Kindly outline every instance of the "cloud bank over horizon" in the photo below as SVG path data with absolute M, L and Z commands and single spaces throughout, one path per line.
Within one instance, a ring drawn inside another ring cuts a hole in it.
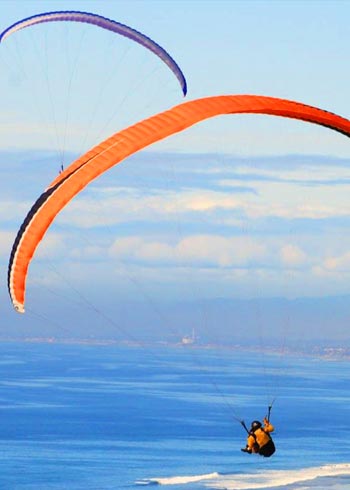
M 68 275 L 74 270 L 74 281 L 86 287 L 87 270 L 111 289 L 119 290 L 117 277 L 121 270 L 129 269 L 139 281 L 144 280 L 152 294 L 162 295 L 159 284 L 178 298 L 184 295 L 183 274 L 173 273 L 178 268 L 193 277 L 191 281 L 202 284 L 203 297 L 233 297 L 253 297 L 262 294 L 267 297 L 279 295 L 289 297 L 346 294 L 350 270 L 350 240 L 344 231 L 350 220 L 350 206 L 347 201 L 350 185 L 350 166 L 347 159 L 306 155 L 286 155 L 266 157 L 240 157 L 235 155 L 144 152 L 131 158 L 93 183 L 65 208 L 57 218 L 39 247 L 29 274 L 29 284 L 40 282 L 34 270 L 47 268 L 47 263 Z M 1 187 L 3 197 L 0 208 L 2 234 L 0 257 L 5 266 L 15 234 L 31 204 L 47 184 L 46 176 L 57 171 L 52 164 L 52 156 L 45 153 L 12 153 L 4 152 L 0 156 L 6 172 Z M 20 175 L 20 182 L 11 175 L 11 161 L 18 162 L 13 172 Z M 132 287 L 124 284 L 123 293 L 132 295 Z M 60 281 L 52 275 L 52 283 L 57 286 Z

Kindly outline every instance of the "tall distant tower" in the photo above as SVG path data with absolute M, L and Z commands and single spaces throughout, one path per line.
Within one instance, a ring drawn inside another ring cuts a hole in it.
M 195 343 L 195 332 L 194 328 L 193 328 L 191 337 L 188 335 L 183 337 L 181 342 L 183 345 L 187 345 Z

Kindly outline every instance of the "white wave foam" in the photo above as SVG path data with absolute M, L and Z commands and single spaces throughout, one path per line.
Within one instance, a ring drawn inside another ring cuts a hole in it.
M 190 483 L 198 482 L 216 478 L 220 476 L 217 472 L 212 472 L 214 473 L 200 475 L 188 476 L 178 476 L 163 478 L 153 478 L 142 480 L 135 482 L 136 484 L 141 485 L 150 485 L 154 484 L 165 485 L 174 485 Z
M 297 470 L 271 470 L 249 474 L 221 475 L 214 481 L 204 485 L 208 488 L 226 490 L 248 490 L 270 488 L 284 486 L 314 480 L 317 478 L 326 477 L 350 475 L 350 463 L 345 464 L 335 464 Z

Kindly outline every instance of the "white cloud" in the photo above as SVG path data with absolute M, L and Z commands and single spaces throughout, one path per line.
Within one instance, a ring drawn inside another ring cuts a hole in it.
M 311 268 L 312 275 L 317 279 L 317 283 L 314 285 L 319 287 L 322 283 L 324 289 L 328 289 L 330 291 L 336 291 L 340 288 L 341 294 L 348 294 L 349 289 L 350 271 L 350 251 L 338 256 L 327 257 Z
M 139 191 L 130 189 L 126 192 L 117 188 L 114 189 L 115 195 L 111 196 L 111 189 L 109 187 L 104 197 L 95 198 L 83 196 L 71 202 L 59 217 L 59 222 L 84 228 L 99 226 L 109 226 L 120 223 L 147 220 L 151 222 L 155 222 L 161 219 L 175 219 L 179 215 L 183 216 L 187 213 L 205 213 L 209 211 L 235 209 L 241 207 L 243 200 L 227 193 L 203 190 L 187 190 L 176 192 L 159 191 L 155 194 L 146 195 Z
M 128 237 L 126 238 L 121 238 L 116 240 L 109 250 L 110 256 L 115 257 L 141 260 L 152 261 L 174 260 L 174 249 L 165 243 L 152 241 L 147 241 L 141 237 Z
M 267 217 L 277 217 L 283 219 L 324 219 L 336 217 L 350 217 L 350 204 L 348 199 L 350 184 L 340 184 L 336 186 L 317 185 L 304 187 L 297 183 L 256 181 L 248 184 L 256 191 L 249 193 L 232 193 L 228 190 L 218 191 L 203 189 L 186 189 L 175 191 L 170 191 L 147 189 L 117 188 L 93 188 L 72 201 L 60 215 L 58 221 L 65 224 L 84 228 L 110 226 L 121 223 L 140 221 L 146 221 L 154 223 L 163 220 L 178 220 L 185 221 L 194 218 L 189 215 L 195 213 L 202 216 L 207 220 L 214 220 L 216 212 L 232 210 L 240 214 L 242 218 L 255 220 Z M 241 180 L 230 179 L 220 182 L 226 186 L 230 185 L 234 187 L 243 185 Z M 237 215 L 226 219 L 237 219 Z
M 283 178 L 283 182 L 269 182 L 254 179 L 243 181 L 256 192 L 242 193 L 230 192 L 227 187 L 242 186 L 242 180 L 233 178 L 219 181 L 226 189 L 221 191 L 200 188 L 194 189 L 180 189 L 176 191 L 154 190 L 151 185 L 140 189 L 124 187 L 103 187 L 95 186 L 89 188 L 70 203 L 60 214 L 54 222 L 84 228 L 110 226 L 121 223 L 140 221 L 156 222 L 163 220 L 179 220 L 183 221 L 194 219 L 189 214 L 194 213 L 209 221 L 216 219 L 215 211 L 235 211 L 235 216 L 227 217 L 225 223 L 239 224 L 236 219 L 256 220 L 266 217 L 278 217 L 282 219 L 304 218 L 309 219 L 321 219 L 350 216 L 350 204 L 348 199 L 350 184 L 303 186 L 297 183 L 288 182 L 288 178 L 306 179 L 314 172 L 307 169 L 288 170 L 284 173 L 280 170 L 251 168 L 247 165 L 235 170 L 245 173 L 249 179 L 249 175 L 257 173 Z M 21 221 L 30 208 L 32 202 L 8 199 L 0 202 L 0 222 L 6 223 L 12 220 Z M 323 168 L 312 176 L 320 181 L 330 178 L 348 178 L 350 173 L 344 167 L 331 169 Z
M 248 237 L 232 237 L 228 238 L 215 235 L 195 235 L 184 238 L 173 245 L 160 241 L 148 241 L 140 236 L 136 237 L 123 238 L 116 240 L 110 249 L 110 254 L 114 257 L 118 257 L 124 259 L 138 259 L 136 260 L 159 262 L 166 261 L 171 263 L 186 264 L 190 263 L 195 264 L 202 264 L 206 263 L 220 267 L 230 267 L 240 265 L 245 265 L 252 261 L 260 260 L 266 253 L 266 249 L 264 245 Z
M 327 271 L 331 271 L 348 270 L 350 269 L 350 252 L 347 252 L 339 256 L 330 257 L 326 258 L 323 264 L 323 266 Z
M 283 264 L 287 265 L 288 266 L 298 266 L 302 264 L 306 261 L 306 255 L 302 249 L 295 245 L 289 244 L 287 244 L 282 247 L 280 251 L 280 256 Z
M 254 188 L 256 192 L 247 194 L 238 198 L 242 209 L 248 218 L 255 219 L 259 219 L 265 217 L 277 217 L 287 219 L 323 219 L 335 217 L 343 217 L 350 216 L 350 205 L 348 197 L 350 188 L 350 184 L 340 184 L 336 186 L 332 186 L 314 185 L 305 187 L 297 183 L 256 181 L 254 184 L 250 182 L 250 186 Z M 236 186 L 242 181 L 232 179 L 221 182 L 226 185 Z
M 235 168 L 235 173 L 250 177 L 250 182 L 258 182 L 260 177 L 264 177 L 288 182 L 293 181 L 302 183 L 310 181 L 324 183 L 331 181 L 350 180 L 350 167 L 347 166 L 335 165 L 322 166 L 311 163 L 307 163 L 304 167 L 302 164 L 298 164 L 295 168 L 288 168 L 284 169 L 280 166 L 277 168 L 266 168 L 266 162 L 262 168 L 258 163 L 254 162 L 250 165 L 241 165 Z
M 188 237 L 180 242 L 176 247 L 181 257 L 183 257 L 187 260 L 208 262 L 223 267 L 246 264 L 251 261 L 261 259 L 266 253 L 265 247 L 259 242 L 248 237 L 234 237 L 228 238 L 220 236 L 202 235 Z

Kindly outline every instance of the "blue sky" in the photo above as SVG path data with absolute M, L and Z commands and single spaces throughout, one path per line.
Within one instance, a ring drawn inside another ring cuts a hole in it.
M 20 318 L 12 311 L 6 288 L 6 266 L 14 237 L 30 206 L 61 167 L 114 131 L 184 100 L 175 78 L 152 54 L 90 26 L 53 24 L 20 31 L 0 46 L 2 109 L 0 122 L 1 198 L 1 309 L 5 316 L 3 331 L 7 334 L 9 322 L 22 336 L 28 327 L 40 335 L 58 331 L 72 335 L 117 330 L 151 324 L 184 334 L 194 324 L 215 323 L 213 302 L 220 299 L 245 302 L 255 297 L 261 306 L 266 298 L 321 298 L 309 308 L 316 314 L 324 296 L 345 296 L 349 294 L 350 246 L 348 235 L 349 214 L 350 140 L 323 127 L 266 116 L 229 116 L 215 118 L 142 151 L 95 182 L 62 212 L 41 244 L 31 266 L 28 279 L 27 314 Z M 35 13 L 66 9 L 91 11 L 137 28 L 162 45 L 181 67 L 188 81 L 188 99 L 220 94 L 249 93 L 282 97 L 314 105 L 350 118 L 348 57 L 350 5 L 346 2 L 200 2 L 196 1 L 98 2 L 21 2 L 1 0 L 0 30 Z M 174 324 L 171 308 L 185 302 L 196 306 Z M 337 324 L 339 337 L 346 325 L 346 311 Z M 322 327 L 328 336 L 332 317 Z M 309 312 L 299 324 L 301 330 L 309 317 Z M 270 322 L 272 309 L 268 306 L 265 314 Z

